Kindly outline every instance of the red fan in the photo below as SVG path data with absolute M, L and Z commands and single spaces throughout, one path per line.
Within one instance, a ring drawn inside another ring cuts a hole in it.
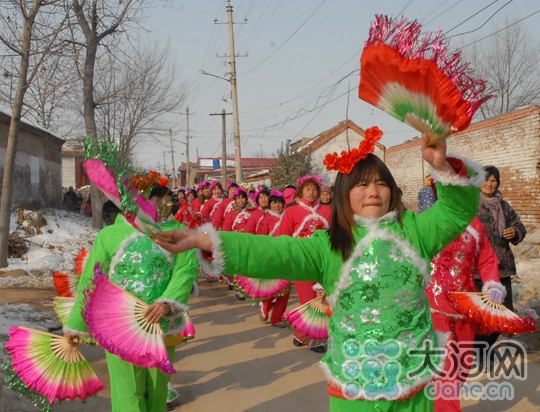
M 83 246 L 80 251 L 78 255 L 76 256 L 75 265 L 75 271 L 77 275 L 81 276 L 88 258 L 89 254 L 89 253 Z
M 478 324 L 478 332 L 481 334 L 490 334 L 496 332 L 501 333 L 518 334 L 536 331 L 535 321 L 528 315 L 524 318 L 520 317 L 503 305 L 495 303 L 489 298 L 489 293 L 483 292 L 453 292 L 456 309 L 473 323 Z
M 454 132 L 463 130 L 468 127 L 477 109 L 492 96 L 487 94 L 485 82 L 474 77 L 469 64 L 461 61 L 461 51 L 450 52 L 448 42 L 439 30 L 435 34 L 427 33 L 423 39 L 419 38 L 422 27 L 417 21 L 409 22 L 404 19 L 400 21 L 378 14 L 371 28 L 361 58 L 359 97 L 385 111 L 399 120 L 428 135 L 432 144 L 443 139 Z
M 64 297 L 68 297 L 72 298 L 76 297 L 77 293 L 78 283 L 81 276 L 64 274 L 57 271 L 53 275 L 53 279 L 55 287 L 59 296 Z

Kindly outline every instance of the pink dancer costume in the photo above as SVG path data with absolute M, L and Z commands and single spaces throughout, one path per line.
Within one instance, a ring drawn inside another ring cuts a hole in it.
M 300 238 L 311 238 L 316 230 L 328 229 L 331 217 L 331 207 L 321 204 L 318 200 L 310 204 L 301 198 L 298 204 L 286 209 L 280 225 L 275 236 L 285 235 Z M 318 288 L 322 290 L 322 286 L 314 282 L 294 281 L 294 285 L 301 305 L 308 302 L 317 296 L 314 288 Z M 301 343 L 308 344 L 305 338 L 295 334 L 295 338 Z
M 270 311 L 272 312 L 270 319 L 271 326 L 279 325 L 282 321 L 282 317 L 286 310 L 290 294 L 290 292 L 272 299 L 266 299 L 261 301 L 262 307 L 262 316 L 266 318 Z M 279 215 L 271 210 L 267 210 L 264 216 L 258 225 L 256 234 L 263 235 L 275 236 L 284 214 Z

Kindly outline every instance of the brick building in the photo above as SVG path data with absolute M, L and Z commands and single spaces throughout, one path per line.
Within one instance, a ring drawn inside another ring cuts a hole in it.
M 521 109 L 472 124 L 466 131 L 452 135 L 447 141 L 449 152 L 465 156 L 482 164 L 495 166 L 501 171 L 501 183 L 500 190 L 505 200 L 509 202 L 519 215 L 526 227 L 530 230 L 540 226 L 540 185 L 539 178 L 540 156 L 540 106 L 532 105 Z M 416 194 L 423 184 L 423 177 L 428 168 L 422 160 L 420 150 L 420 139 L 386 149 L 385 161 L 395 177 L 398 184 L 404 192 L 404 202 L 409 209 L 417 210 Z
M 13 194 L 12 203 L 25 207 L 37 209 L 44 207 L 61 207 L 63 197 L 62 192 L 62 185 L 61 152 L 64 140 L 45 130 L 34 126 L 22 119 L 19 132 L 13 179 Z M 3 179 L 8 134 L 11 117 L 8 113 L 0 111 L 0 179 Z
M 363 139 L 364 134 L 364 130 L 350 120 L 346 120 L 341 122 L 337 125 L 323 132 L 311 139 L 305 138 L 291 144 L 290 149 L 292 151 L 304 150 L 311 154 L 313 170 L 314 174 L 323 178 L 325 184 L 332 185 L 338 173 L 335 171 L 327 171 L 323 163 L 324 158 L 326 154 L 335 152 L 340 153 L 348 148 L 357 148 Z M 385 157 L 385 146 L 377 142 L 373 153 L 383 160 Z

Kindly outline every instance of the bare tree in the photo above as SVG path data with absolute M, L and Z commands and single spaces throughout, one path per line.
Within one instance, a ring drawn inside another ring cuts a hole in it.
M 478 76 L 489 83 L 494 90 L 495 97 L 483 104 L 477 113 L 484 118 L 488 118 L 514 110 L 522 106 L 539 102 L 540 98 L 540 45 L 521 23 L 513 24 L 508 18 L 503 25 L 509 28 L 494 27 L 493 35 L 486 39 L 465 48 L 464 53 L 466 57 L 472 64 Z
M 272 182 L 272 186 L 278 188 L 283 188 L 290 184 L 295 185 L 298 178 L 310 174 L 313 172 L 311 155 L 304 151 L 300 151 L 289 154 L 282 148 L 277 152 L 278 162 L 270 169 L 270 177 Z
M 178 121 L 179 110 L 185 99 L 185 86 L 179 82 L 175 66 L 169 61 L 170 51 L 168 46 L 160 49 L 156 44 L 141 50 L 136 50 L 133 56 L 125 55 L 121 58 L 111 54 L 97 63 L 98 79 L 96 83 L 96 120 L 99 134 L 110 138 L 118 143 L 120 155 L 123 159 L 131 157 L 133 150 L 142 138 L 153 138 L 159 141 L 160 136 L 168 135 L 170 129 L 174 127 Z
M 144 6 L 145 0 L 126 0 L 122 1 L 104 0 L 94 0 L 86 1 L 72 0 L 72 5 L 76 22 L 71 22 L 70 26 L 73 33 L 72 43 L 74 47 L 81 46 L 84 51 L 84 59 L 77 58 L 77 61 L 82 62 L 81 74 L 83 86 L 83 107 L 86 135 L 97 141 L 99 137 L 96 124 L 96 106 L 94 86 L 96 60 L 98 53 L 98 46 L 108 38 L 114 38 L 119 31 L 121 27 L 128 28 L 130 23 L 137 23 L 135 18 Z M 92 204 L 92 226 L 100 229 L 103 225 L 101 213 L 101 202 L 96 200 L 101 198 L 101 192 L 92 184 L 91 195 L 94 200 Z M 83 32 L 81 37 L 78 32 L 77 27 Z
M 0 15 L 0 41 L 4 49 L 8 50 L 19 59 L 18 76 L 15 94 L 11 107 L 11 120 L 9 129 L 2 185 L 2 192 L 0 216 L 0 267 L 7 267 L 7 254 L 9 238 L 10 215 L 13 190 L 12 186 L 18 136 L 25 94 L 36 75 L 47 55 L 52 51 L 61 47 L 57 40 L 67 18 L 67 14 L 59 15 L 56 8 L 60 3 L 55 1 L 45 2 L 41 0 L 34 0 L 30 3 L 15 0 L 3 1 L 3 9 Z

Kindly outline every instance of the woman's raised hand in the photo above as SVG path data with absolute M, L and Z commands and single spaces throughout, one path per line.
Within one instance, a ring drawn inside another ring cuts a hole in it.
M 446 172 L 451 174 L 455 174 L 455 171 L 446 160 L 446 141 L 442 140 L 432 145 L 429 144 L 429 137 L 425 134 L 423 134 L 422 139 L 422 143 L 421 150 L 423 158 L 431 165 L 434 170 L 441 172 Z
M 154 241 L 160 246 L 171 253 L 176 254 L 195 248 L 199 248 L 206 251 L 211 252 L 212 248 L 212 244 L 208 235 L 187 229 L 174 229 L 176 230 L 165 232 L 158 232 L 154 238 Z

